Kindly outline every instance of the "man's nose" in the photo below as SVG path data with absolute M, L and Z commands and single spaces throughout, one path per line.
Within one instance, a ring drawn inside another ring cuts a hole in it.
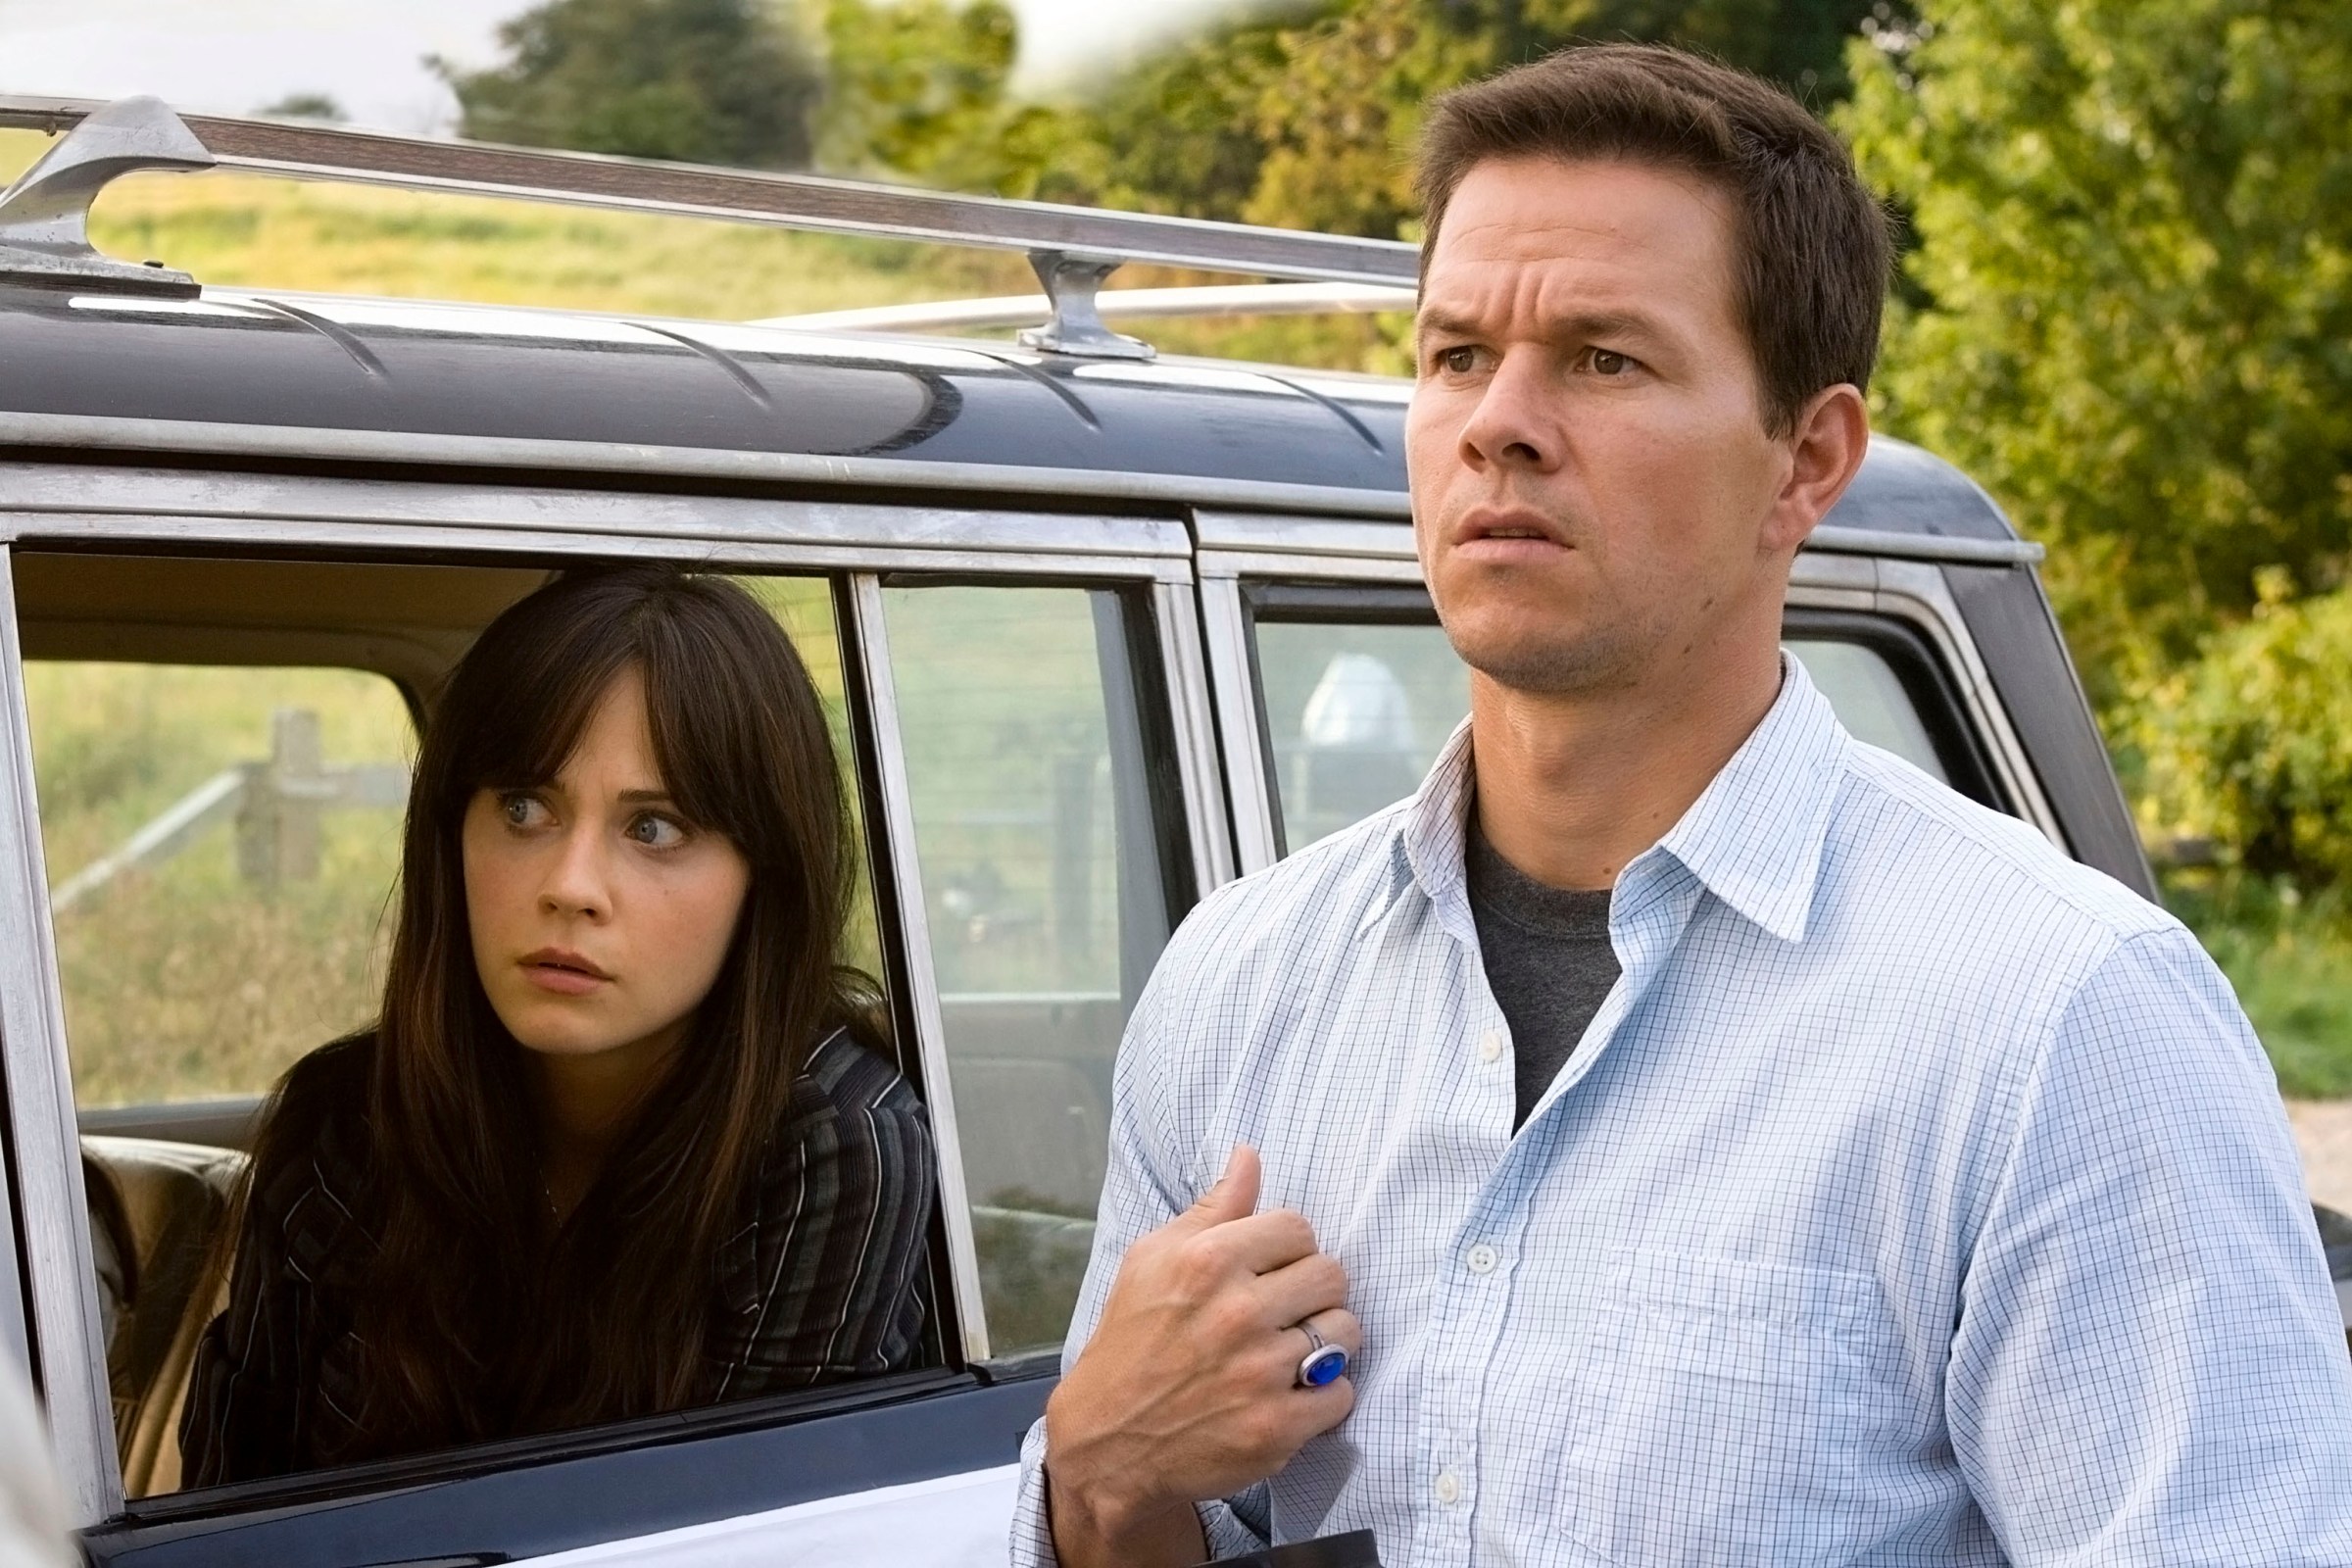
M 1556 400 L 1546 378 L 1532 355 L 1505 355 L 1480 396 L 1479 403 L 1461 431 L 1460 446 L 1463 462 L 1472 468 L 1496 467 L 1548 471 L 1560 461 L 1562 444 L 1556 424 Z
M 605 918 L 612 910 L 610 869 L 601 834 L 588 823 L 570 826 L 560 839 L 555 858 L 542 885 L 539 902 L 544 911 L 568 917 Z

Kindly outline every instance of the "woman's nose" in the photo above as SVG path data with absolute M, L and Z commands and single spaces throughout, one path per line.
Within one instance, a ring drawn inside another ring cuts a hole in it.
M 540 893 L 540 905 L 547 912 L 601 919 L 611 913 L 610 880 L 599 834 L 575 827 L 564 833 Z

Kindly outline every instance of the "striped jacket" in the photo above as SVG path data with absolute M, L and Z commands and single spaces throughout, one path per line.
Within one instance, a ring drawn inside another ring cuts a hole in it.
M 837 1029 L 812 1051 L 745 1204 L 745 1223 L 722 1244 L 714 1272 L 701 1403 L 738 1399 L 904 1368 L 914 1358 L 925 1315 L 921 1269 L 934 1192 L 930 1129 L 914 1091 L 895 1069 Z M 317 1051 L 290 1073 L 282 1101 L 323 1105 L 310 1153 L 254 1173 L 224 1311 L 210 1324 L 200 1346 L 180 1428 L 184 1474 L 190 1487 L 259 1479 L 334 1463 L 354 1449 L 363 1345 L 351 1326 L 374 1242 L 354 1212 L 366 1170 L 365 1091 L 374 1040 L 368 1035 Z

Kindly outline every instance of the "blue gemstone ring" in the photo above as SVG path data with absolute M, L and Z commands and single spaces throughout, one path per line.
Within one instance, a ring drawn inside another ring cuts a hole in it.
M 1344 1375 L 1349 1364 L 1348 1354 L 1344 1348 L 1329 1344 L 1309 1325 L 1303 1322 L 1296 1326 L 1309 1339 L 1311 1349 L 1298 1363 L 1296 1378 L 1296 1386 L 1302 1389 L 1317 1389 L 1328 1385 Z

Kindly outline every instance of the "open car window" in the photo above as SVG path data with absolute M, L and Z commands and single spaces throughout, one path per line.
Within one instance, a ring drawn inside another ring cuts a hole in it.
M 85 1189 L 97 1306 L 125 1496 L 153 1497 L 183 1486 L 179 1425 L 203 1330 L 227 1302 L 228 1235 L 261 1099 L 308 1053 L 373 1022 L 384 985 L 418 710 L 483 623 L 549 576 L 540 569 L 35 556 L 18 559 L 26 703 Z M 865 820 L 832 579 L 765 574 L 739 578 L 793 638 L 821 699 L 862 843 Z M 886 980 L 873 888 L 861 859 L 841 961 Z M 935 1327 L 924 1326 L 915 1364 L 938 1366 L 945 1350 Z M 286 594 L 288 572 L 300 572 L 303 594 Z M 918 1076 L 910 1047 L 900 1066 Z
M 366 1025 L 378 1003 L 387 901 L 393 887 L 415 733 L 400 688 L 380 673 L 348 669 L 34 660 L 24 669 L 44 842 L 77 1107 L 99 1111 L 254 1099 L 316 1046 Z

